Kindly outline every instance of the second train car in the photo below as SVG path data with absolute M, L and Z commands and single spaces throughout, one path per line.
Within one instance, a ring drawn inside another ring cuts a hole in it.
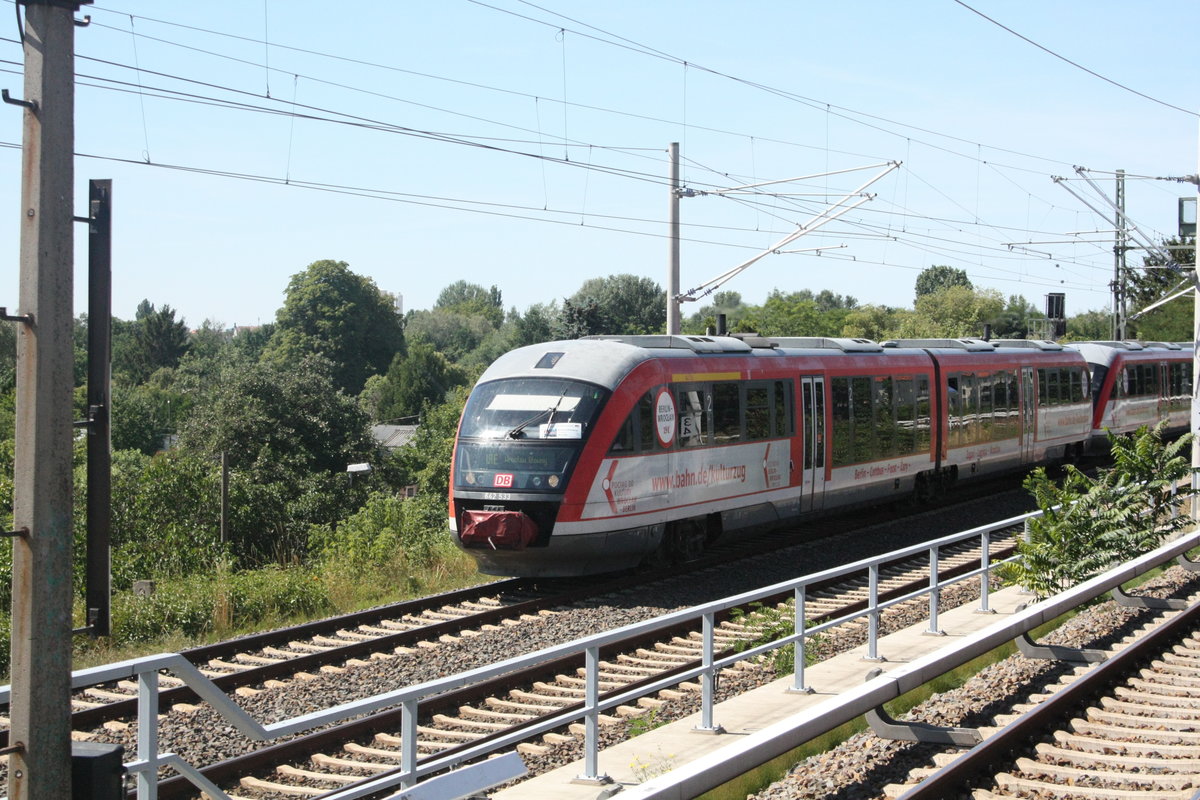
M 990 343 L 978 340 L 910 340 L 885 343 L 856 339 L 665 336 L 596 337 L 539 344 L 506 353 L 484 372 L 467 401 L 453 451 L 449 524 L 455 540 L 487 574 L 562 577 L 622 570 L 651 558 L 689 560 L 714 541 L 783 520 L 912 495 L 931 496 L 962 479 L 1068 458 L 1082 452 L 1092 433 L 1091 383 L 1084 354 L 1051 342 Z

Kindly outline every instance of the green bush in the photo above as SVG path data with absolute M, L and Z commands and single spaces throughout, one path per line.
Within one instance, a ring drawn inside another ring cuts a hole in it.
M 1021 585 L 1042 600 L 1078 584 L 1127 559 L 1149 552 L 1175 533 L 1195 523 L 1188 514 L 1174 514 L 1179 505 L 1193 495 L 1190 485 L 1181 485 L 1193 472 L 1190 462 L 1191 433 L 1169 443 L 1163 440 L 1164 422 L 1153 429 L 1142 428 L 1130 436 L 1109 436 L 1114 465 L 1092 478 L 1068 464 L 1060 485 L 1051 480 L 1043 467 L 1032 471 L 1024 482 L 1043 514 L 1029 521 L 1029 537 L 1018 542 L 1018 559 L 1002 567 L 1001 574 L 1009 582 Z
M 422 493 L 407 499 L 385 492 L 372 493 L 363 507 L 334 527 L 329 525 L 314 525 L 309 530 L 309 549 L 327 567 L 339 562 L 342 566 L 366 568 L 391 563 L 400 555 L 413 568 L 429 566 L 437 562 L 453 548 L 448 534 L 446 502 L 445 497 Z
M 112 612 L 112 637 L 115 644 L 146 642 L 175 633 L 196 637 L 228 628 L 246 628 L 263 621 L 282 620 L 301 615 L 317 615 L 330 610 L 329 602 L 321 582 L 308 570 L 269 568 L 260 570 L 192 577 L 158 584 L 156 592 L 147 598 L 121 592 L 114 597 Z

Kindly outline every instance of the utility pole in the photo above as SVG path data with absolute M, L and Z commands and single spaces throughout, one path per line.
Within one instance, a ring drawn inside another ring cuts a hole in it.
M 666 307 L 667 313 L 666 334 L 671 335 L 680 334 L 680 305 L 678 297 L 680 293 L 680 192 L 679 169 L 679 143 L 670 143 L 669 147 L 670 177 L 669 228 L 669 263 L 666 296 Z
M 9 797 L 18 800 L 70 797 L 71 791 L 70 682 L 72 630 L 72 505 L 73 285 L 74 13 L 84 0 L 18 0 L 24 7 L 24 99 L 12 101 L 24 106 L 23 124 L 19 299 L 17 349 L 11 672 Z
M 1200 252 L 1198 247 L 1193 253 L 1192 281 L 1194 289 L 1194 306 L 1192 392 L 1191 415 L 1191 432 L 1193 436 L 1191 451 L 1192 474 L 1191 479 L 1192 496 L 1191 513 L 1193 519 L 1200 519 Z M 1200 135 L 1198 135 L 1197 160 L 1197 170 L 1193 182 L 1198 192 L 1197 207 L 1200 210 Z
M 1125 210 L 1125 170 L 1116 170 L 1116 194 L 1115 199 L 1117 210 L 1115 229 L 1116 233 L 1116 240 L 1114 248 L 1113 311 L 1112 333 L 1114 340 L 1121 341 L 1126 337 L 1126 312 L 1125 272 L 1127 245 L 1127 236 Z

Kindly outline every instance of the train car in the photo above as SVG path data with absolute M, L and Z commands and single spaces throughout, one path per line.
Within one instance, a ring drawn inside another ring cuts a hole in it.
M 887 342 L 885 346 L 925 348 L 934 359 L 937 373 L 940 458 L 940 481 L 954 483 L 960 476 L 992 474 L 1037 464 L 1076 459 L 1083 454 L 1090 430 L 1091 406 L 1087 365 L 1080 354 L 1052 341 L 952 339 L 948 340 L 903 340 Z
M 1194 347 L 1192 343 L 1139 342 L 1135 341 L 1107 341 L 1071 344 L 1067 346 L 1081 353 L 1089 364 L 1093 397 L 1092 427 L 1089 448 L 1095 451 L 1107 451 L 1109 434 L 1130 434 L 1142 427 L 1152 427 L 1162 420 L 1167 420 L 1166 436 L 1178 436 L 1189 429 L 1192 392 Z
M 455 540 L 490 575 L 565 576 L 624 570 L 650 557 L 686 561 L 713 541 L 790 518 L 914 495 L 927 497 L 963 478 L 1058 458 L 1078 450 L 1091 431 L 1083 357 L 1056 345 L 999 347 L 974 340 L 925 340 L 879 344 L 870 340 L 747 337 L 643 336 L 602 337 L 534 345 L 503 355 L 481 376 L 464 409 L 453 456 L 449 524 Z

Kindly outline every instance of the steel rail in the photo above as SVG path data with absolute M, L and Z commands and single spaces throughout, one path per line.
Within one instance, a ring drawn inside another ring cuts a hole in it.
M 899 800 L 939 800 L 961 794 L 981 780 L 996 773 L 998 764 L 1010 763 L 1076 713 L 1082 707 L 1126 680 L 1132 672 L 1159 655 L 1168 647 L 1193 632 L 1200 615 L 1200 601 L 1133 643 L 1058 691 L 1034 708 L 901 796 Z

